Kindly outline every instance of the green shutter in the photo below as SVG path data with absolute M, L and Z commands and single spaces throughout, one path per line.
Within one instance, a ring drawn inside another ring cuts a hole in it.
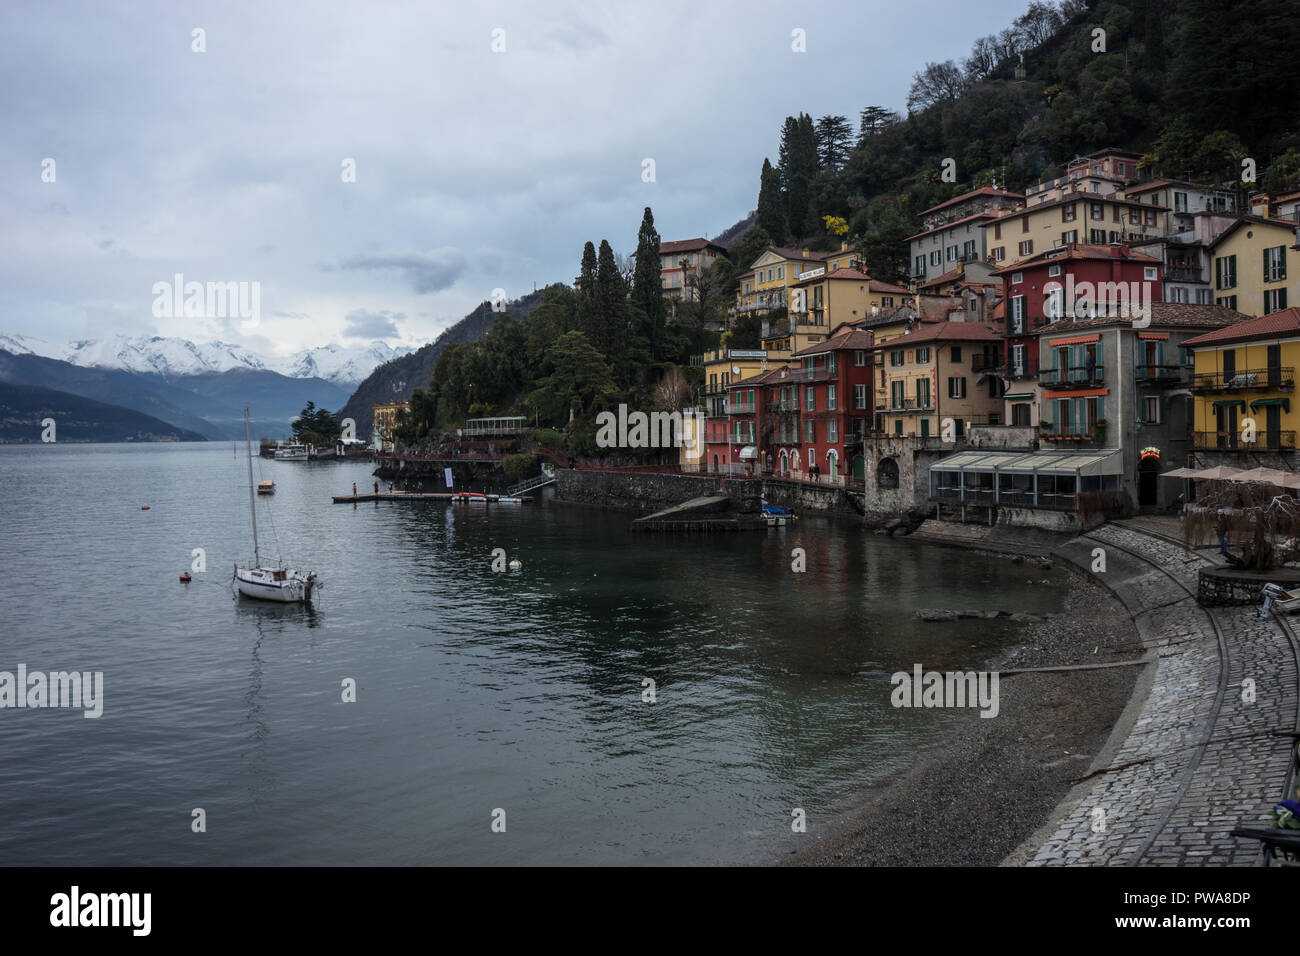
M 1263 277 L 1266 282 L 1269 278 L 1270 250 L 1267 247 L 1263 251 Z

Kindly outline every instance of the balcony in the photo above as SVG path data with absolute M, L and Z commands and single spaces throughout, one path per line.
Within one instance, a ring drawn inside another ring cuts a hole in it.
M 892 401 L 888 408 L 881 406 L 878 410 L 898 413 L 917 412 L 932 412 L 936 409 L 932 400 L 926 400 L 926 404 L 918 404 L 918 399 L 904 399 L 902 405 L 893 404 Z
M 819 308 L 810 313 L 798 313 L 786 318 L 772 321 L 764 321 L 761 326 L 760 338 L 767 339 L 786 335 L 799 329 L 809 329 L 826 328 L 826 323 L 823 310 Z
M 751 416 L 756 413 L 756 405 L 746 402 L 727 401 L 725 405 L 726 414 L 730 416 L 739 415 L 746 415 Z
M 1080 389 L 1098 387 L 1104 384 L 1104 371 L 1102 363 L 1091 366 L 1071 366 L 1067 369 L 1054 368 L 1040 370 L 1039 379 L 1041 386 L 1059 389 Z
M 1193 447 L 1198 450 L 1240 451 L 1244 452 L 1257 451 L 1288 451 L 1296 449 L 1295 431 L 1270 431 L 1266 429 L 1257 432 L 1255 442 L 1247 443 L 1240 440 L 1240 432 L 1219 432 L 1215 431 L 1193 432 Z
M 1079 444 L 1085 447 L 1100 447 L 1105 445 L 1108 426 L 1083 423 L 1068 423 L 1040 422 L 1040 436 L 1042 440 L 1055 443 L 1064 442 Z
M 1187 282 L 1202 283 L 1206 281 L 1204 271 L 1199 266 L 1177 265 L 1171 264 L 1164 269 L 1164 281 Z
M 1135 380 L 1138 385 L 1144 385 L 1162 387 L 1186 386 L 1190 378 L 1190 367 L 1182 365 L 1153 365 L 1139 365 L 1135 367 Z
M 1262 369 L 1224 371 L 1208 373 L 1199 373 L 1194 376 L 1192 388 L 1198 392 L 1230 391 L 1256 389 L 1290 390 L 1294 388 L 1294 368 L 1286 367 L 1275 367 Z
M 982 354 L 975 354 L 971 356 L 970 364 L 972 371 L 977 373 L 986 372 L 997 372 L 1005 365 L 1005 361 L 1001 356 L 995 355 L 991 356 Z
M 816 382 L 832 380 L 836 377 L 835 369 L 829 369 L 823 366 L 819 366 L 812 369 L 803 368 L 792 370 L 791 374 L 792 380 L 802 382 Z

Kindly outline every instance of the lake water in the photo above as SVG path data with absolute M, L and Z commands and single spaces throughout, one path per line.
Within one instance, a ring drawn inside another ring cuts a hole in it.
M 794 527 L 733 535 L 661 536 L 629 533 L 629 517 L 551 502 L 481 508 L 408 503 L 332 504 L 329 495 L 371 485 L 370 464 L 255 461 L 255 478 L 274 478 L 277 494 L 257 500 L 263 551 L 321 575 L 313 608 L 267 605 L 234 596 L 232 564 L 251 556 L 246 461 L 230 444 L 0 446 L 0 556 L 5 614 L 0 639 L 0 671 L 103 671 L 104 716 L 87 720 L 75 709 L 0 709 L 0 864 L 351 864 L 707 863 L 774 860 L 808 836 L 791 834 L 792 807 L 806 810 L 809 835 L 825 830 L 869 785 L 906 770 L 921 749 L 961 731 L 977 713 L 890 707 L 888 675 L 911 667 L 974 668 L 1017 633 L 1003 622 L 918 623 L 917 607 L 1058 611 L 1065 577 L 958 550 L 867 534 L 851 522 L 804 517 Z M 524 563 L 517 573 L 490 570 L 495 547 Z M 179 584 L 196 548 L 205 549 L 207 571 Z M 791 572 L 793 547 L 807 549 L 807 572 Z M 191 832 L 193 809 L 206 813 L 206 833 Z M 643 702 L 643 678 L 655 680 L 656 702 Z M 356 681 L 356 702 L 343 702 L 342 682 Z M 490 829 L 496 809 L 505 810 L 505 833 Z

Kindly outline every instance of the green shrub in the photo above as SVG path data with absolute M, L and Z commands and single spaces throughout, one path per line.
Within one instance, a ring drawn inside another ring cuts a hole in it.
M 538 456 L 530 454 L 514 454 L 506 456 L 503 460 L 503 468 L 507 475 L 516 482 L 533 476 L 539 472 Z

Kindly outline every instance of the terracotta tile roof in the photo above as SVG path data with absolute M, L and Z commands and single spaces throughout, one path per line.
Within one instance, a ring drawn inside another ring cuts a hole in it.
M 1041 210 L 1054 208 L 1067 203 L 1079 202 L 1079 201 L 1117 204 L 1128 207 L 1134 207 L 1161 212 L 1170 211 L 1169 207 L 1119 198 L 1117 195 L 1103 195 L 1081 192 L 1072 192 L 1061 198 L 1038 203 L 1021 210 L 1008 211 L 998 218 L 1007 221 L 1022 215 L 1035 213 Z
M 1292 307 L 1257 318 L 1249 318 L 1231 325 L 1198 336 L 1188 340 L 1183 344 L 1190 347 L 1227 342 L 1266 338 L 1288 337 L 1300 335 L 1300 307 Z
M 1149 328 L 1164 328 L 1219 329 L 1235 325 L 1247 318 L 1243 314 L 1219 305 L 1163 302 L 1152 302 Z M 1093 329 L 1103 327 L 1126 327 L 1132 324 L 1133 319 L 1107 315 L 1084 319 L 1065 319 L 1045 325 L 1033 334 L 1046 333 L 1056 335 L 1075 329 Z
M 899 295 L 912 295 L 911 291 L 897 285 L 878 280 L 872 279 L 869 283 L 869 289 L 873 292 L 891 293 Z
M 745 379 L 732 382 L 725 386 L 726 389 L 745 388 L 763 384 L 778 377 L 781 371 L 790 369 L 786 363 L 756 374 Z
M 910 333 L 891 340 L 885 344 L 874 346 L 877 350 L 897 347 L 900 343 L 910 345 L 920 343 L 938 341 L 952 341 L 956 342 L 973 341 L 1001 342 L 1005 339 L 1002 333 L 975 322 L 945 321 L 934 323 L 924 323 Z
M 790 247 L 769 246 L 763 251 L 768 252 L 774 252 L 788 260 L 798 260 L 819 261 L 835 255 L 845 254 L 846 250 L 837 250 L 829 252 L 816 252 Z M 807 252 L 807 257 L 803 254 Z
M 1023 194 L 1013 192 L 1003 189 L 996 189 L 992 187 L 980 187 L 980 188 L 964 193 L 928 209 L 922 211 L 921 216 L 925 215 L 972 198 L 983 195 L 1004 197 L 1023 200 L 1025 198 Z
M 999 217 L 999 213 L 992 211 L 984 211 L 925 230 L 912 236 L 907 237 L 904 241 L 909 241 L 942 231 L 967 223 L 983 219 L 995 219 Z M 1007 213 L 1011 215 L 1015 213 Z
M 1113 258 L 1122 261 L 1160 264 L 1161 260 L 1157 257 L 1144 253 L 1135 252 L 1126 244 L 1119 245 L 1120 256 L 1113 256 L 1111 251 L 1114 247 L 1107 245 L 1083 244 L 1073 244 L 1062 247 L 1058 247 L 1033 255 L 1013 265 L 1006 266 L 996 270 L 991 274 L 998 275 L 1009 274 L 1035 266 L 1065 261 L 1082 260 L 1109 260 Z
M 918 289 L 925 289 L 933 286 L 937 286 L 958 281 L 964 276 L 964 270 L 963 266 L 958 266 L 957 268 L 919 285 Z
M 698 251 L 710 247 L 725 251 L 722 246 L 703 238 L 685 240 L 661 241 L 659 248 L 660 256 L 676 253 Z
M 1263 217 L 1251 214 L 1245 214 L 1240 216 L 1231 224 L 1224 229 L 1210 244 L 1211 249 L 1223 241 L 1233 232 L 1245 224 L 1268 225 L 1280 227 L 1294 232 L 1298 225 L 1295 221 Z
M 871 347 L 873 338 L 870 332 L 858 329 L 845 329 L 821 342 L 794 353 L 794 357 L 810 356 L 845 349 L 867 349 Z

